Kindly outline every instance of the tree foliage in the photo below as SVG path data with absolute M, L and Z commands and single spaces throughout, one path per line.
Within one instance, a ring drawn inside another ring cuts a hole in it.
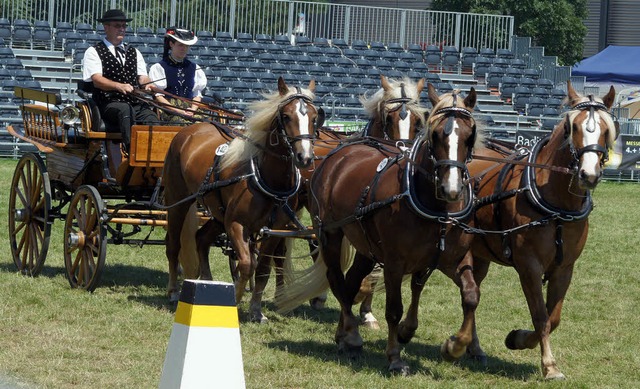
M 509 15 L 514 17 L 514 26 L 515 34 L 521 36 L 531 36 L 533 44 L 545 47 L 545 54 L 558 56 L 560 64 L 571 65 L 582 59 L 583 55 L 584 38 L 587 32 L 584 20 L 588 16 L 586 0 L 433 0 L 432 9 L 442 11 L 466 12 L 490 14 Z

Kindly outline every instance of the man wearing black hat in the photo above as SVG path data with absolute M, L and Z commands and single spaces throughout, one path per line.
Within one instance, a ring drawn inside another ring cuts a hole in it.
M 105 12 L 102 18 L 96 20 L 103 24 L 106 37 L 100 42 L 86 50 L 83 59 L 83 79 L 87 82 L 93 82 L 95 89 L 93 96 L 100 110 L 103 120 L 109 125 L 120 129 L 125 153 L 129 150 L 131 126 L 135 123 L 155 124 L 159 122 L 157 116 L 148 105 L 134 98 L 130 94 L 134 89 L 142 85 L 148 90 L 151 86 L 144 59 L 138 50 L 123 43 L 127 24 L 131 19 L 126 17 L 123 11 L 116 9 L 112 9 Z

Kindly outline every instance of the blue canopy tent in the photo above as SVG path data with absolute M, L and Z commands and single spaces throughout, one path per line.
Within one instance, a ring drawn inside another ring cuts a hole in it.
M 581 61 L 572 67 L 572 76 L 585 76 L 587 81 L 591 83 L 602 83 L 630 85 L 640 85 L 640 46 L 615 46 L 611 45 L 600 52 L 592 56 Z

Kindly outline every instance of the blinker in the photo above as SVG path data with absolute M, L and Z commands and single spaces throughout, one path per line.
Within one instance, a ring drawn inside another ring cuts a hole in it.
M 589 133 L 591 133 L 595 132 L 596 128 L 596 123 L 594 114 L 595 110 L 593 105 L 589 105 L 589 117 L 587 120 L 586 127 L 585 125 L 586 129 Z M 593 95 L 588 95 L 589 99 L 592 104 L 594 102 Z
M 405 83 L 401 83 L 400 85 L 401 89 L 401 97 L 402 101 L 401 110 L 399 114 L 399 115 L 402 120 L 406 119 L 406 118 L 408 114 L 406 104 L 407 98 L 405 93 L 404 84 Z
M 299 99 L 300 106 L 299 109 L 300 114 L 304 116 L 306 116 L 308 111 L 307 108 L 305 101 L 301 96 Z M 302 95 L 301 91 L 299 87 L 296 87 L 296 94 L 298 95 Z

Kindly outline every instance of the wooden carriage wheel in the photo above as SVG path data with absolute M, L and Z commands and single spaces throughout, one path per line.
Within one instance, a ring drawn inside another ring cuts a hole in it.
M 71 201 L 65 223 L 64 260 L 68 280 L 72 288 L 81 288 L 91 292 L 96 288 L 103 270 L 106 256 L 106 226 L 102 218 L 105 214 L 105 208 L 100 195 L 94 187 L 89 185 L 82 185 L 75 193 Z
M 15 264 L 21 273 L 31 276 L 37 276 L 43 268 L 48 249 L 52 222 L 49 215 L 51 207 L 51 187 L 46 167 L 41 157 L 31 152 L 22 156 L 15 169 L 10 190 L 8 218 L 9 236 L 12 256 Z

